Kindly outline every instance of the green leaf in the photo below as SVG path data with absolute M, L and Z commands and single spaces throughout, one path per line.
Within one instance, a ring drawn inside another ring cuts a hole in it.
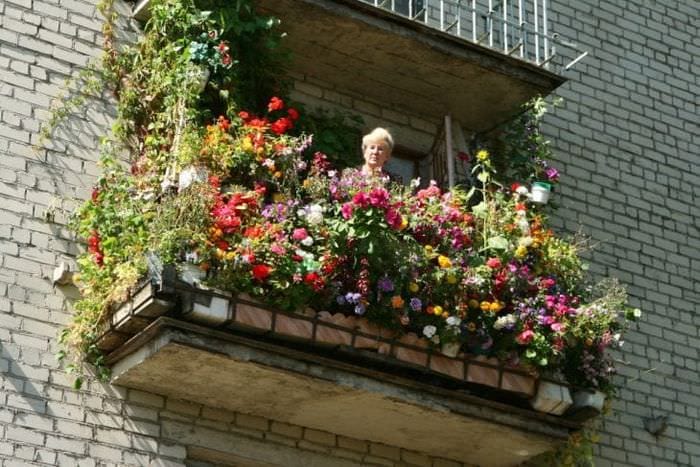
M 507 239 L 501 236 L 495 236 L 497 237 L 492 237 L 488 239 L 488 243 L 487 247 L 490 248 L 498 250 L 503 250 L 507 248 L 508 247 L 508 243 Z

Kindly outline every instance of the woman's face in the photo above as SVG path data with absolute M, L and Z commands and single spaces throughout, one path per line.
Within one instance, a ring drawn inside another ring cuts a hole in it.
M 391 151 L 385 141 L 380 140 L 378 141 L 371 141 L 366 145 L 363 156 L 365 161 L 365 165 L 372 169 L 381 169 L 390 157 Z

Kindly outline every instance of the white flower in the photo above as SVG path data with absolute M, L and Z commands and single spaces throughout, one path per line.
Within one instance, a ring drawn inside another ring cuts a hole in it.
M 633 316 L 636 318 L 640 318 L 642 316 L 642 312 L 641 309 L 637 308 L 636 307 L 633 311 Z
M 423 334 L 429 339 L 433 337 L 437 331 L 436 327 L 432 325 L 426 325 L 423 330 Z
M 411 189 L 415 189 L 420 186 L 421 179 L 419 177 L 412 179 L 410 183 L 410 187 Z
M 494 329 L 498 330 L 515 325 L 516 321 L 516 316 L 513 314 L 507 314 L 509 315 L 502 316 L 497 319 L 493 325 Z
M 329 170 L 327 173 L 328 177 L 331 178 L 332 178 L 336 177 L 337 173 L 337 171 L 335 170 Z
M 521 237 L 518 242 L 520 246 L 529 247 L 531 244 L 532 246 L 533 241 L 532 237 L 528 236 L 524 237 Z
M 307 247 L 313 245 L 314 241 L 312 237 L 310 236 L 308 236 L 301 240 L 301 244 Z
M 459 326 L 461 323 L 461 319 L 458 317 L 454 316 L 451 316 L 446 319 L 446 321 L 447 325 L 452 326 Z
M 318 204 L 311 204 L 306 209 L 306 221 L 311 225 L 317 225 L 321 223 L 324 219 L 323 212 L 323 207 Z
M 528 188 L 524 186 L 518 186 L 515 191 L 516 193 L 520 195 L 524 195 L 528 194 Z
M 274 160 L 267 158 L 262 161 L 262 165 L 268 168 L 273 167 L 275 163 Z

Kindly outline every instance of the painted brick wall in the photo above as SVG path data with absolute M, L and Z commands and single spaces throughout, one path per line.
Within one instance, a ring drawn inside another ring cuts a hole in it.
M 700 466 L 700 333 L 700 195 L 700 134 L 698 126 L 698 24 L 700 4 L 686 1 L 587 1 L 550 1 L 554 28 L 591 53 L 567 77 L 571 80 L 558 91 L 566 103 L 549 118 L 546 133 L 551 137 L 563 169 L 558 225 L 570 233 L 580 229 L 599 245 L 589 256 L 594 273 L 617 277 L 629 285 L 633 303 L 646 313 L 636 332 L 630 333 L 619 358 L 626 363 L 621 368 L 619 381 L 625 384 L 605 424 L 597 466 Z M 643 418 L 668 415 L 668 430 L 657 439 L 644 430 Z
M 0 461 L 4 465 L 184 465 L 188 445 L 201 444 L 203 448 L 188 452 L 198 466 L 217 461 L 218 455 L 244 457 L 253 453 L 268 462 L 296 465 L 390 465 L 449 466 L 450 462 L 399 449 L 233 413 L 224 413 L 149 394 L 92 383 L 80 393 L 70 389 L 71 378 L 55 363 L 56 333 L 68 320 L 73 291 L 52 288 L 49 278 L 57 261 L 71 261 L 77 249 L 64 225 L 75 200 L 87 198 L 96 173 L 96 138 L 107 130 L 113 109 L 107 101 L 93 102 L 81 118 L 73 118 L 42 151 L 31 149 L 52 98 L 57 96 L 64 80 L 99 52 L 100 24 L 91 1 L 71 0 L 5 0 L 0 5 Z M 698 232 L 698 136 L 696 98 L 698 91 L 696 39 L 698 12 L 691 2 L 600 2 L 551 2 L 553 25 L 592 53 L 577 67 L 559 93 L 567 100 L 547 126 L 566 172 L 559 195 L 563 208 L 556 224 L 567 231 L 583 230 L 602 244 L 590 255 L 593 272 L 618 276 L 629 285 L 634 302 L 647 313 L 637 332 L 628 336 L 620 380 L 626 383 L 605 426 L 598 457 L 598 465 L 700 465 L 700 381 L 698 376 L 700 277 L 700 236 Z M 435 124 L 404 116 L 323 84 L 297 77 L 296 97 L 312 105 L 324 102 L 361 113 L 369 126 L 388 123 L 402 131 L 413 128 L 416 148 L 428 146 Z M 643 431 L 644 417 L 669 415 L 669 429 L 657 439 Z

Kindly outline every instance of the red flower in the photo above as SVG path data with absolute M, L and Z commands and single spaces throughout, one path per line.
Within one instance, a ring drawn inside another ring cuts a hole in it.
M 535 334 L 532 330 L 526 329 L 528 330 L 525 330 L 517 336 L 516 335 L 516 340 L 519 344 L 523 345 L 527 345 L 528 344 L 534 339 L 535 335 Z
M 270 125 L 271 131 L 278 135 L 284 134 L 287 131 L 293 127 L 293 122 L 287 117 L 281 117 Z
M 501 262 L 499 258 L 493 257 L 494 258 L 490 258 L 486 261 L 486 265 L 491 268 L 494 269 L 501 267 Z
M 299 112 L 294 108 L 289 108 L 287 112 L 289 117 L 294 121 L 296 121 L 299 117 Z
M 519 183 L 516 182 L 511 184 L 511 191 L 514 192 L 521 186 Z
M 224 116 L 222 115 L 218 117 L 217 122 L 218 125 L 221 130 L 225 132 L 230 128 L 230 121 Z
M 94 187 L 91 194 L 91 199 L 93 202 L 97 202 L 99 194 L 100 193 L 99 188 L 95 187 Z
M 268 105 L 268 111 L 271 112 L 278 110 L 280 110 L 284 108 L 284 103 L 280 98 L 276 97 L 272 97 Z
M 229 249 L 230 248 L 230 244 L 227 241 L 223 240 L 219 240 L 215 242 L 215 243 L 217 247 L 218 248 L 225 251 Z
M 263 264 L 256 264 L 252 269 L 252 274 L 255 280 L 264 281 L 270 274 L 272 269 L 270 266 Z
M 247 121 L 251 118 L 249 113 L 245 111 L 240 111 L 238 114 L 238 115 L 243 121 L 247 123 Z
M 457 155 L 458 158 L 463 161 L 468 161 L 470 157 L 469 154 L 463 151 L 460 151 Z

